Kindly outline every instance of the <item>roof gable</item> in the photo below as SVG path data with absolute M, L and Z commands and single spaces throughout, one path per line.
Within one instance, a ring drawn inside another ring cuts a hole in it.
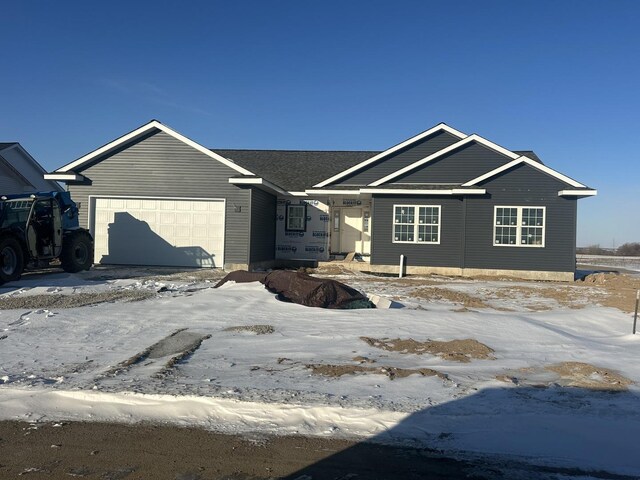
M 79 170 L 101 156 L 114 150 L 120 148 L 154 130 L 159 130 L 173 137 L 212 158 L 222 163 L 243 175 L 253 175 L 253 173 L 238 165 L 233 162 L 193 141 L 155 120 L 153 120 L 148 123 L 129 133 L 124 135 L 89 153 L 47 175 L 45 178 L 66 180 L 68 176 Z
M 0 159 L 6 176 L 14 178 L 27 190 L 40 191 L 63 191 L 62 187 L 56 182 L 49 181 L 44 178 L 46 171 L 27 151 L 23 146 L 16 142 L 0 143 Z M 12 193 L 6 191 L 2 193 Z
M 469 179 L 483 174 L 511 161 L 510 158 L 478 142 L 469 142 L 422 165 L 410 171 L 395 178 L 389 182 L 381 185 L 401 184 L 405 185 L 416 184 L 453 184 L 460 185 Z
M 411 164 L 418 160 L 445 148 L 459 141 L 459 137 L 454 136 L 444 131 L 440 131 L 422 139 L 390 155 L 340 179 L 325 188 L 337 186 L 365 186 L 382 177 L 394 172 Z
M 476 142 L 492 149 L 504 155 L 509 158 L 514 159 L 520 156 L 476 134 L 473 134 L 445 148 L 392 173 L 369 184 L 369 186 L 379 186 L 416 169 L 428 163 L 436 160 L 447 154 L 473 142 Z
M 475 186 L 518 165 L 525 164 L 547 174 L 548 175 L 576 188 L 587 188 L 586 186 L 550 168 L 525 156 L 521 156 L 505 164 L 484 174 L 471 179 L 462 184 L 463 187 Z
M 0 142 L 0 151 L 16 145 L 18 145 L 18 143 L 16 142 Z
M 416 143 L 429 136 L 442 131 L 449 133 L 461 139 L 467 137 L 465 134 L 443 123 L 437 125 L 408 139 L 353 166 L 343 171 L 338 173 L 315 185 L 314 188 L 322 188 L 360 170 L 393 154 L 411 145 Z

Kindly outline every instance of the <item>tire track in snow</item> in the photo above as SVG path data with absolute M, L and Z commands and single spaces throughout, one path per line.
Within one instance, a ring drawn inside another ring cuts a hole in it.
M 145 377 L 162 378 L 173 373 L 175 366 L 188 360 L 204 341 L 212 336 L 189 331 L 185 327 L 174 332 L 137 354 L 109 369 L 98 376 L 96 380 L 112 377 L 123 379 L 130 377 Z

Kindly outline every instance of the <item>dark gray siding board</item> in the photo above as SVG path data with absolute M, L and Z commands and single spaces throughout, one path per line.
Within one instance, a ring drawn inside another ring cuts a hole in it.
M 464 223 L 463 218 L 463 199 L 449 196 L 435 196 L 431 197 L 402 195 L 373 195 L 373 210 L 371 263 L 377 265 L 389 265 L 398 264 L 400 255 L 405 254 L 407 266 L 421 266 L 460 267 L 462 260 L 462 244 Z M 441 205 L 441 219 L 440 244 L 423 244 L 393 243 L 393 205 Z
M 0 194 L 7 194 L 22 193 L 30 190 L 35 190 L 35 188 L 29 184 L 25 183 L 22 179 L 18 178 L 13 171 L 8 168 L 4 168 L 0 161 Z
M 225 242 L 224 259 L 225 263 L 248 263 L 249 251 L 250 191 L 227 183 L 229 177 L 238 175 L 236 171 L 163 132 L 158 131 L 135 142 L 127 147 L 110 154 L 79 172 L 88 178 L 90 184 L 72 184 L 68 186 L 74 200 L 81 203 L 79 221 L 88 228 L 89 195 L 98 196 L 137 196 L 203 198 L 226 198 L 225 227 Z
M 250 237 L 250 262 L 256 262 L 272 260 L 275 258 L 276 214 L 276 197 L 268 193 L 256 188 L 251 188 L 251 214 Z
M 486 188 L 488 194 L 481 197 L 470 196 L 465 199 L 466 211 L 465 268 L 572 272 L 575 268 L 576 228 L 577 199 L 558 196 L 558 191 L 566 188 L 566 184 L 546 174 L 526 165 L 520 165 L 501 174 L 485 182 L 482 187 Z M 545 246 L 541 248 L 535 247 L 505 247 L 493 245 L 494 206 L 546 206 Z
M 438 132 L 423 139 L 418 142 L 376 162 L 362 170 L 348 176 L 334 183 L 333 185 L 367 185 L 434 153 L 453 144 L 461 139 L 447 132 Z
M 482 175 L 511 161 L 512 159 L 476 142 L 471 143 L 453 151 L 436 160 L 428 163 L 389 182 L 394 184 L 413 183 L 433 183 L 460 184 Z

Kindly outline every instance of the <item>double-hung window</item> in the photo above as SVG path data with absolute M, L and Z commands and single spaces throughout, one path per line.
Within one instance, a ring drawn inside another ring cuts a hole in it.
M 286 231 L 297 231 L 302 232 L 306 231 L 306 204 L 290 205 L 287 205 L 286 216 Z
M 494 210 L 494 246 L 544 247 L 545 243 L 545 221 L 546 207 L 496 206 Z
M 440 206 L 402 205 L 394 205 L 393 243 L 421 243 L 440 244 Z

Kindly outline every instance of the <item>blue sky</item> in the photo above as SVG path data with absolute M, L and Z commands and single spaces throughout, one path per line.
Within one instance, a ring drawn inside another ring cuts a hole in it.
M 640 239 L 640 2 L 634 1 L 392 1 L 162 1 L 58 2 L 9 0 L 4 2 L 0 46 L 4 66 L 0 81 L 0 141 L 19 141 L 47 170 L 55 169 L 154 118 L 211 148 L 346 149 L 383 150 L 442 121 L 466 133 L 477 133 L 510 149 L 534 149 L 546 164 L 598 190 L 599 196 L 579 201 L 578 246 L 597 243 L 607 247 Z

